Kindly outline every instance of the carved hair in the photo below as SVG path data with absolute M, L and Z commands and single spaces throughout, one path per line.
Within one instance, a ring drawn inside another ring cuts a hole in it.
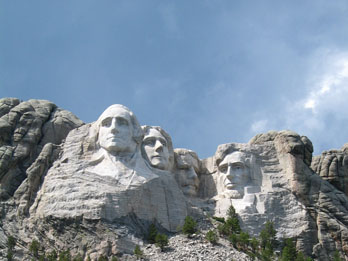
M 100 149 L 98 141 L 99 129 L 103 120 L 110 110 L 117 109 L 121 109 L 125 111 L 129 114 L 131 122 L 133 133 L 133 140 L 138 144 L 140 144 L 142 140 L 144 135 L 136 117 L 130 109 L 125 106 L 119 104 L 116 104 L 109 106 L 100 116 L 97 121 L 93 122 L 91 127 L 89 136 L 90 138 L 90 145 L 89 149 L 92 150 L 96 150 Z
M 174 152 L 176 167 L 179 169 L 186 169 L 190 167 L 191 167 L 191 165 L 187 162 L 180 157 L 188 158 L 186 157 L 191 157 L 195 162 L 196 163 L 192 162 L 192 166 L 196 172 L 199 173 L 201 168 L 201 162 L 198 156 L 194 151 L 186 149 L 178 148 L 179 149 L 175 149 Z
M 242 147 L 246 146 L 243 144 L 235 143 L 231 143 L 229 144 L 224 144 L 219 146 L 214 156 L 215 158 L 214 162 L 217 168 L 219 165 L 224 159 L 227 155 L 236 152 L 240 152 L 244 155 L 245 159 L 245 164 L 250 167 L 250 160 L 252 160 L 248 157 L 247 156 L 246 149 Z

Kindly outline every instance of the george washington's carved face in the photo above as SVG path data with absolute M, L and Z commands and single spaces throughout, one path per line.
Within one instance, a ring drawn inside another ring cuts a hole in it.
M 129 112 L 123 108 L 114 106 L 107 109 L 102 115 L 100 119 L 100 124 L 99 129 L 98 140 L 100 147 L 112 154 L 120 152 L 131 152 L 135 150 L 136 144 L 133 138 L 133 127 L 131 123 L 131 117 Z
M 231 198 L 242 198 L 244 195 L 244 187 L 250 183 L 251 181 L 250 173 L 249 169 L 246 165 L 245 158 L 245 154 L 241 152 L 237 151 L 224 156 L 226 157 L 219 163 L 218 170 L 218 179 L 217 186 L 218 194 L 222 194 L 225 193 L 229 194 Z

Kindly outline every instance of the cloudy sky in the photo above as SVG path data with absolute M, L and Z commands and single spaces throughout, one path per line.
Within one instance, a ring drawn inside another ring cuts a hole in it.
M 176 1 L 152 0 L 113 0 L 37 1 L 0 0 L 0 97 L 15 97 L 25 100 L 33 98 L 50 100 L 60 107 L 71 111 L 85 122 L 93 122 L 109 105 L 117 103 L 124 104 L 134 112 L 141 124 L 162 126 L 172 137 L 174 146 L 192 149 L 202 158 L 213 155 L 218 144 L 232 142 L 248 142 L 255 134 L 273 130 L 291 129 L 312 139 L 316 155 L 330 148 L 340 148 L 348 140 L 348 2 L 344 0 L 310 0 L 278 1 L 180 0 Z

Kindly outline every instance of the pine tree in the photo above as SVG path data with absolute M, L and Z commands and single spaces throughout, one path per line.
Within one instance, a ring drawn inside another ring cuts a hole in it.
M 189 236 L 196 232 L 196 227 L 197 223 L 196 222 L 191 216 L 187 216 L 185 219 L 184 224 L 182 229 L 183 233 Z
M 163 234 L 157 234 L 155 240 L 157 246 L 160 247 L 161 251 L 163 251 L 168 244 L 168 239 L 167 235 Z
M 253 237 L 250 242 L 251 247 L 253 252 L 256 252 L 257 248 L 258 250 L 259 245 L 259 241 L 254 237 Z
M 39 253 L 40 247 L 41 247 L 39 242 L 38 241 L 34 239 L 31 243 L 29 247 L 29 251 L 31 252 L 34 257 L 39 258 Z
M 12 236 L 8 236 L 7 245 L 8 248 L 7 253 L 7 260 L 12 261 L 13 259 L 14 254 L 13 251 L 16 244 L 16 239 Z
M 294 244 L 292 239 L 285 239 L 284 242 L 284 247 L 281 254 L 281 261 L 295 261 L 297 254 L 295 244 Z
M 134 250 L 134 254 L 137 258 L 138 259 L 142 258 L 143 256 L 143 251 L 141 250 L 139 245 L 136 245 Z
M 56 261 L 58 257 L 57 252 L 54 250 L 53 250 L 49 253 L 48 253 L 47 257 L 46 257 L 48 261 Z
M 156 226 L 153 224 L 152 223 L 149 227 L 148 232 L 147 239 L 150 243 L 154 244 L 152 243 L 155 243 L 156 236 L 158 232 Z
M 206 240 L 212 244 L 216 244 L 218 241 L 218 237 L 216 233 L 212 230 L 209 230 L 206 234 L 205 236 Z
M 238 237 L 238 241 L 242 249 L 247 250 L 249 243 L 250 237 L 248 233 L 242 231 L 239 235 Z
M 333 261 L 342 261 L 342 259 L 341 258 L 338 250 L 336 250 L 333 257 Z

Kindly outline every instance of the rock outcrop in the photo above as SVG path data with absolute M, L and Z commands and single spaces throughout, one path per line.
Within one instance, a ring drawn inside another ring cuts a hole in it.
M 313 157 L 313 161 L 311 167 L 315 172 L 319 174 L 322 178 L 328 181 L 338 189 L 348 195 L 348 144 L 346 144 L 339 150 L 334 150 L 324 151 L 321 155 Z
M 96 122 L 84 124 L 69 112 L 63 110 L 48 101 L 32 100 L 23 103 L 16 99 L 0 99 L 0 189 L 1 195 L 0 258 L 6 255 L 6 239 L 11 235 L 17 239 L 15 257 L 19 260 L 30 258 L 29 246 L 33 239 L 39 240 L 45 249 L 58 251 L 69 248 L 72 254 L 96 260 L 101 256 L 131 254 L 136 244 L 145 245 L 149 224 L 154 224 L 160 232 L 173 236 L 170 241 L 179 249 L 193 250 L 183 255 L 175 251 L 165 254 L 154 253 L 150 246 L 145 252 L 155 260 L 163 258 L 205 258 L 231 258 L 234 254 L 245 260 L 247 257 L 232 250 L 225 244 L 220 244 L 217 252 L 207 246 L 202 236 L 196 236 L 196 242 L 188 249 L 181 245 L 189 244 L 185 239 L 175 234 L 187 215 L 193 216 L 203 224 L 202 231 L 214 228 L 208 217 L 214 216 L 223 217 L 232 203 L 240 218 L 241 227 L 253 236 L 257 236 L 265 223 L 270 220 L 274 222 L 278 239 L 291 238 L 295 240 L 297 249 L 317 260 L 328 260 L 337 249 L 343 256 L 348 257 L 348 185 L 347 180 L 348 150 L 346 145 L 340 150 L 332 150 L 312 158 L 313 146 L 309 139 L 291 131 L 273 131 L 257 135 L 246 144 L 232 143 L 219 145 L 214 156 L 201 161 L 195 152 L 187 149 L 174 149 L 169 134 L 159 127 L 140 126 L 134 114 L 127 108 L 121 105 L 111 105 Z
M 27 176 L 26 171 L 36 159 L 45 145 L 49 143 L 56 144 L 60 144 L 69 132 L 71 130 L 83 124 L 78 118 L 68 111 L 59 108 L 51 102 L 43 100 L 31 100 L 24 102 L 14 98 L 5 98 L 0 100 L 0 199 L 7 199 L 12 195 Z
M 47 174 L 34 204 L 30 210 L 30 214 L 38 219 L 52 217 L 56 218 L 69 219 L 103 220 L 111 222 L 130 219 L 130 216 L 137 218 L 139 223 L 144 222 L 144 229 L 152 222 L 156 222 L 168 231 L 175 232 L 178 227 L 182 225 L 187 213 L 187 209 L 184 196 L 170 172 L 163 171 L 156 173 L 150 173 L 150 170 L 138 154 L 134 156 L 136 166 L 128 177 L 126 171 L 122 173 L 124 177 L 116 179 L 112 177 L 99 175 L 89 169 L 91 158 L 85 157 L 89 153 L 84 153 L 82 144 L 86 142 L 89 125 L 71 131 L 63 146 L 61 156 L 50 169 Z

